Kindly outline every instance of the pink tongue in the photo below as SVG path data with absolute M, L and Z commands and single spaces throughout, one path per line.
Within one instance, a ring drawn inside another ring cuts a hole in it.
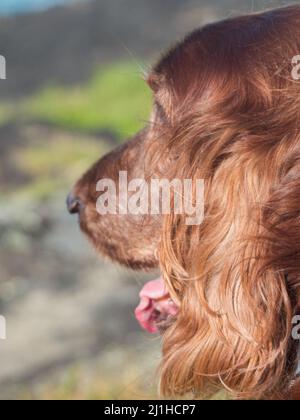
M 135 315 L 142 328 L 151 333 L 156 333 L 159 331 L 158 324 L 168 319 L 168 317 L 176 315 L 178 311 L 177 307 L 171 299 L 162 278 L 149 282 L 145 285 L 140 294 L 140 298 L 141 298 L 139 306 L 135 309 Z

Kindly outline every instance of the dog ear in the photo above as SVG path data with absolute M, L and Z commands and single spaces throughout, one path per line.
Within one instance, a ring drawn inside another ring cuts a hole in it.
M 169 121 L 172 122 L 174 117 L 175 109 L 175 92 L 172 88 L 172 84 L 170 80 L 162 73 L 157 72 L 155 69 L 147 76 L 146 81 L 153 92 L 156 105 L 159 107 L 168 118 Z
M 295 373 L 298 343 L 292 339 L 292 320 L 299 304 L 300 266 L 300 153 L 292 152 L 289 160 L 280 144 L 266 165 L 267 148 L 261 149 L 262 142 L 254 147 L 255 139 L 246 139 L 253 149 L 246 150 L 244 142 L 232 141 L 231 154 L 217 156 L 218 166 L 213 168 L 217 159 L 209 159 L 211 166 L 206 172 L 212 174 L 206 183 L 206 209 L 204 222 L 201 226 L 185 227 L 181 215 L 166 216 L 160 251 L 160 259 L 163 272 L 173 298 L 180 306 L 178 317 L 164 335 L 161 389 L 167 395 L 192 393 L 202 396 L 202 392 L 214 392 L 222 386 L 239 398 L 278 398 L 283 395 Z

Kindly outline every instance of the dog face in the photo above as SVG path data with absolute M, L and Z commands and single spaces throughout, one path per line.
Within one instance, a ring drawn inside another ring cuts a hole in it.
M 133 179 L 144 178 L 153 148 L 157 147 L 154 140 L 152 143 L 147 128 L 129 141 L 100 160 L 79 180 L 68 200 L 71 211 L 74 205 L 74 212 L 79 212 L 80 226 L 94 245 L 101 253 L 115 261 L 134 269 L 147 269 L 154 268 L 158 265 L 156 249 L 158 245 L 160 220 L 156 218 L 129 215 L 109 214 L 102 216 L 97 212 L 96 204 L 99 194 L 96 190 L 96 185 L 100 179 L 110 179 L 115 181 L 117 186 L 120 171 L 126 171 L 128 175 L 128 180 Z
M 96 187 L 99 180 L 108 179 L 113 180 L 118 187 L 120 172 L 127 172 L 128 183 L 133 179 L 173 179 L 172 176 L 179 177 L 179 170 L 174 172 L 174 166 L 178 161 L 177 149 L 174 153 L 168 140 L 173 134 L 182 117 L 179 100 L 183 82 L 187 85 L 185 90 L 189 91 L 188 85 L 191 80 L 190 76 L 185 80 L 182 75 L 178 75 L 178 83 L 173 80 L 175 73 L 168 67 L 168 60 L 166 56 L 151 73 L 146 81 L 153 93 L 154 103 L 149 125 L 130 140 L 95 163 L 77 183 L 68 198 L 68 208 L 71 213 L 79 213 L 80 227 L 92 242 L 96 249 L 113 260 L 133 269 L 153 269 L 159 267 L 158 252 L 162 229 L 162 215 L 135 216 L 131 214 L 121 215 L 118 201 L 116 214 L 108 214 L 101 216 L 97 211 L 96 204 L 99 194 Z M 119 198 L 119 191 L 117 187 L 117 194 Z M 192 66 L 192 62 L 188 66 Z
M 121 263 L 136 268 L 153 268 L 159 265 L 171 295 L 179 307 L 178 314 L 163 336 L 162 390 L 167 395 L 210 392 L 224 386 L 240 398 L 271 398 L 284 396 L 295 374 L 298 343 L 292 339 L 292 321 L 299 308 L 300 261 L 300 87 L 291 76 L 293 57 L 300 53 L 300 8 L 296 6 L 269 12 L 241 17 L 208 26 L 194 33 L 165 55 L 146 80 L 154 94 L 154 106 L 150 125 L 130 141 L 99 161 L 78 181 L 69 199 L 69 210 L 79 213 L 81 226 L 99 251 Z M 182 215 L 172 214 L 163 216 L 99 215 L 96 210 L 97 193 L 96 184 L 102 178 L 118 179 L 119 171 L 127 171 L 129 178 L 205 179 L 205 220 L 200 226 L 187 226 Z

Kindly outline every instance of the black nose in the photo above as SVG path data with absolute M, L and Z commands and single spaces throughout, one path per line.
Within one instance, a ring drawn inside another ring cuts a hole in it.
M 80 209 L 82 205 L 80 200 L 79 198 L 74 196 L 73 193 L 70 193 L 67 198 L 66 204 L 67 202 L 67 208 L 70 214 L 74 214 L 79 213 Z

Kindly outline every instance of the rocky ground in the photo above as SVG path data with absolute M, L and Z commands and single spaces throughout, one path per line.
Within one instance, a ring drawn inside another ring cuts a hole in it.
M 133 382 L 140 383 L 140 378 L 151 365 L 150 374 L 146 374 L 148 381 L 158 362 L 158 341 L 141 333 L 132 313 L 138 301 L 138 293 L 143 281 L 143 276 L 128 272 L 103 261 L 96 256 L 79 231 L 76 221 L 67 214 L 64 208 L 64 196 L 60 195 L 42 205 L 18 201 L 12 209 L 11 203 L 1 206 L 0 215 L 1 244 L 0 267 L 0 278 L 1 313 L 7 317 L 7 341 L 0 342 L 0 398 L 16 398 L 22 396 L 39 396 L 44 382 L 47 390 L 53 383 L 53 390 L 61 386 L 64 393 L 64 382 L 74 370 L 84 372 L 84 380 L 81 373 L 79 382 L 94 380 L 97 373 L 97 382 L 103 382 L 103 388 L 97 387 L 95 398 L 103 397 L 102 393 L 117 397 Z M 151 392 L 143 382 L 143 393 Z M 83 392 L 85 397 L 90 385 Z M 75 381 L 74 387 L 81 385 Z
M 30 143 L 34 152 L 57 141 L 67 145 L 78 143 L 87 145 L 92 141 L 99 145 L 99 153 L 113 146 L 113 137 L 91 136 L 69 132 L 35 123 L 20 123 L 13 126 L 9 125 L 0 129 L 2 139 L 14 139 L 11 143 L 3 141 L 1 145 L 2 164 L 0 175 L 6 186 L 0 202 L 0 314 L 5 315 L 7 322 L 7 341 L 0 341 L 0 399 L 33 398 L 105 398 L 134 397 L 138 391 L 144 397 L 156 394 L 151 383 L 159 360 L 158 354 L 159 342 L 141 331 L 134 317 L 134 309 L 138 302 L 138 293 L 146 277 L 117 267 L 99 258 L 80 232 L 76 217 L 70 217 L 65 208 L 65 197 L 71 185 L 62 178 L 56 193 L 50 188 L 49 194 L 40 196 L 39 189 L 31 188 L 37 180 L 23 174 L 24 166 L 15 167 L 16 161 L 12 158 L 17 152 L 21 154 L 23 165 Z M 38 168 L 44 176 L 45 168 Z M 22 149 L 25 143 L 28 148 Z

